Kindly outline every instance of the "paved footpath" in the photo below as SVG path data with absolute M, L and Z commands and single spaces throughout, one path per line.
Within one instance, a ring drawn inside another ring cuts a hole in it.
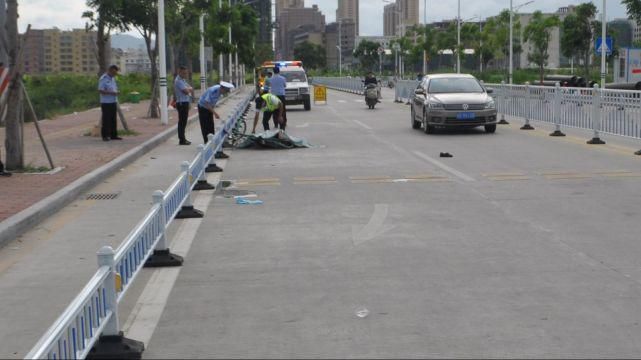
M 173 110 L 169 110 L 169 125 L 162 125 L 159 119 L 146 118 L 150 101 L 144 101 L 138 104 L 121 104 L 130 129 L 139 134 L 135 136 L 126 136 L 123 141 L 103 142 L 100 137 L 87 136 L 99 121 L 101 112 L 99 108 L 59 117 L 55 119 L 41 121 L 40 125 L 56 167 L 63 167 L 62 171 L 51 174 L 16 173 L 10 178 L 0 178 L 0 198 L 2 202 L 0 208 L 0 221 L 7 219 L 57 191 L 75 180 L 109 162 L 171 127 L 175 127 L 177 120 L 177 113 Z M 25 165 L 36 168 L 41 166 L 50 167 L 33 123 L 26 123 L 25 128 Z M 0 128 L 0 144 L 4 144 L 5 128 Z M 192 107 L 190 117 L 198 112 Z M 119 120 L 118 128 L 123 129 Z M 178 141 L 175 135 L 174 142 Z
M 177 138 L 173 137 L 110 177 L 102 180 L 91 192 L 118 194 L 114 200 L 86 200 L 86 193 L 40 224 L 0 249 L 0 358 L 22 358 L 82 288 L 96 270 L 96 250 L 105 245 L 117 246 L 150 209 L 153 190 L 166 190 L 179 174 L 181 161 L 192 160 L 196 153 L 196 146 L 202 142 L 199 125 L 196 120 L 188 128 L 187 136 L 194 143 L 190 146 L 178 146 Z M 81 136 L 86 127 L 94 123 L 93 119 L 85 123 L 66 120 L 75 125 L 59 132 L 59 139 L 50 141 L 59 149 L 65 149 L 65 139 L 70 139 L 69 151 L 80 159 L 98 157 L 103 162 L 114 157 L 153 135 L 152 130 L 158 132 L 168 128 L 157 125 L 158 120 L 132 119 L 129 126 L 144 134 L 118 143 L 112 142 L 105 144 L 97 139 Z M 232 95 L 229 100 L 220 106 L 219 112 L 223 118 L 247 92 L 243 91 Z M 18 175 L 10 180 L 43 181 L 43 186 L 57 175 Z M 64 165 L 74 166 L 74 173 L 81 173 L 81 166 L 72 159 Z M 65 170 L 59 176 L 61 182 L 71 180 Z M 16 190 L 8 189 L 2 184 L 0 189 L 9 195 Z M 147 272 L 141 276 L 139 284 L 144 285 Z M 132 293 L 135 301 L 137 291 L 134 286 Z M 224 166 L 225 161 L 218 161 L 219 166 Z M 126 315 L 128 310 L 125 301 L 124 308 Z M 91 156 L 82 152 L 92 152 Z

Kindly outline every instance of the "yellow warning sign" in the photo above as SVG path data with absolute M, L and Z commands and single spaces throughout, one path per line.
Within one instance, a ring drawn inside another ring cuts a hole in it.
M 327 90 L 325 86 L 315 85 L 314 88 L 314 101 L 315 103 L 322 102 L 326 103 L 327 101 Z

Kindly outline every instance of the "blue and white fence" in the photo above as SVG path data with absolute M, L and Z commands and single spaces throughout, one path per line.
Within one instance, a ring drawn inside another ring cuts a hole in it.
M 210 134 L 208 144 L 201 145 L 195 158 L 190 162 L 185 161 L 181 166 L 181 172 L 165 193 L 159 190 L 153 193 L 153 205 L 150 210 L 115 251 L 109 245 L 102 248 L 97 252 L 99 268 L 82 290 L 25 357 L 29 359 L 84 359 L 101 336 L 118 336 L 121 330 L 118 320 L 118 306 L 145 264 L 155 251 L 168 251 L 166 236 L 167 230 L 172 221 L 182 208 L 191 206 L 191 193 L 198 181 L 206 181 L 205 173 L 208 164 L 214 164 L 215 154 L 221 149 L 226 138 L 247 110 L 254 93 L 252 92 L 239 103 L 228 116 L 221 130 L 215 136 Z
M 533 121 L 539 121 L 554 124 L 558 132 L 563 127 L 587 129 L 594 131 L 594 139 L 599 139 L 600 133 L 604 133 L 632 138 L 641 139 L 641 91 L 601 89 L 596 84 L 594 88 L 568 88 L 557 85 L 552 87 L 525 85 L 509 85 L 503 84 L 487 84 L 488 87 L 494 88 L 493 96 L 496 100 L 499 113 L 509 116 L 524 118 L 526 122 Z

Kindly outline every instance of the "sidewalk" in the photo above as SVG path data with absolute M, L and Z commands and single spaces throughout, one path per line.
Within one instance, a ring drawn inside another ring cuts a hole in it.
M 22 358 L 75 297 L 96 270 L 96 252 L 101 246 L 109 245 L 116 248 L 151 208 L 152 194 L 155 190 L 166 190 L 179 175 L 181 162 L 193 159 L 202 140 L 197 120 L 187 127 L 187 137 L 194 143 L 190 146 L 178 146 L 174 137 L 166 141 L 111 176 L 104 178 L 87 192 L 118 194 L 114 200 L 87 200 L 85 192 L 53 215 L 0 249 L 0 322 L 12 326 L 0 326 L 0 358 Z M 122 303 L 123 317 L 132 310 L 128 303 L 137 300 L 138 287 L 143 287 L 150 272 L 144 272 L 136 281 L 127 296 L 133 300 Z M 218 110 L 223 119 L 246 92 L 238 92 L 230 97 Z M 220 174 L 210 174 L 209 179 L 213 184 Z M 180 226 L 181 220 L 170 228 L 171 234 Z M 226 160 L 217 160 L 217 164 L 224 168 Z M 222 121 L 216 120 L 216 125 L 220 126 Z
M 88 174 L 169 129 L 174 128 L 177 122 L 177 113 L 173 110 L 169 110 L 169 125 L 162 125 L 159 119 L 146 118 L 149 101 L 144 101 L 138 104 L 125 104 L 121 105 L 130 129 L 138 134 L 134 136 L 125 136 L 123 141 L 103 142 L 100 137 L 87 136 L 100 119 L 100 109 L 96 108 L 83 112 L 62 116 L 53 120 L 44 120 L 39 123 L 56 167 L 63 170 L 49 173 L 14 173 L 12 177 L 0 179 L 0 196 L 2 200 L 0 208 L 0 222 L 17 214 L 58 191 L 84 175 Z M 47 160 L 33 123 L 27 123 L 24 128 L 25 148 L 25 166 L 35 168 L 43 166 L 48 167 Z M 4 128 L 0 128 L 0 143 L 4 144 L 5 135 Z M 190 117 L 196 115 L 197 110 L 191 108 Z M 191 139 L 196 145 L 198 139 Z M 178 136 L 173 136 L 176 144 Z M 123 126 L 119 121 L 119 130 Z

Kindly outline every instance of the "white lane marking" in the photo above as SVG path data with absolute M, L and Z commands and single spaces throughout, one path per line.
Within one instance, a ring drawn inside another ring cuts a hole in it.
M 358 232 L 358 226 L 352 226 L 352 238 L 354 246 L 358 246 L 377 237 L 394 228 L 393 225 L 384 226 L 384 223 L 388 216 L 389 208 L 389 204 L 375 204 L 374 212 L 371 217 L 368 223 Z
M 345 103 L 348 101 L 344 100 L 337 100 L 338 103 Z
M 352 119 L 352 121 L 364 128 L 368 130 L 373 130 L 373 128 L 371 128 L 371 127 L 356 119 Z
M 414 151 L 413 153 L 420 158 L 425 160 L 440 168 L 458 178 L 464 181 L 469 182 L 473 182 L 477 180 L 455 169 L 450 167 L 435 159 L 425 154 L 418 151 Z
M 357 103 L 361 103 L 365 101 L 361 99 L 354 99 L 353 101 Z
M 303 124 L 294 126 L 297 128 L 306 128 L 310 126 L 310 124 L 309 123 L 305 123 Z
M 148 345 L 157 326 L 182 267 L 156 269 L 141 294 L 123 327 L 125 334 L 129 337 L 143 342 Z M 182 256 L 187 255 L 203 219 L 190 219 L 183 220 L 170 247 L 173 253 Z M 213 198 L 213 191 L 200 191 L 194 202 L 194 207 L 204 210 L 208 208 Z M 221 174 L 214 174 L 219 179 Z

